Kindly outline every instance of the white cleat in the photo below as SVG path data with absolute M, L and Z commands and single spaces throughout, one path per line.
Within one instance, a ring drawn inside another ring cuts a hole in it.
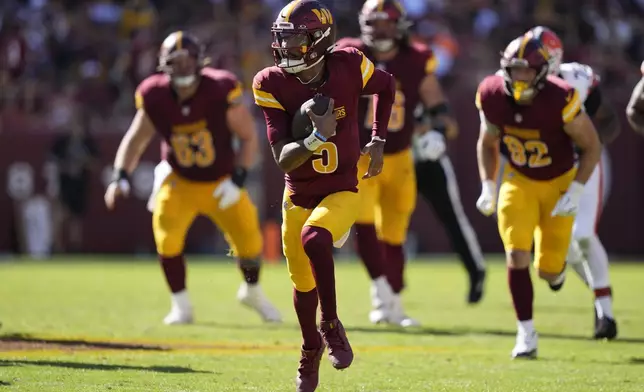
M 401 296 L 398 294 L 394 294 L 392 297 L 393 301 L 392 302 L 391 310 L 388 321 L 390 324 L 400 326 L 405 328 L 412 327 L 417 327 L 421 324 L 416 320 L 406 315 L 403 308 Z
M 163 320 L 164 324 L 169 325 L 193 324 L 193 312 L 192 307 L 187 290 L 184 290 L 171 295 L 171 301 L 172 305 L 171 310 L 167 316 Z
M 280 313 L 266 297 L 258 284 L 253 285 L 243 282 L 240 286 L 237 295 L 237 299 L 244 305 L 258 312 L 265 322 L 278 323 L 282 323 L 282 318 Z
M 173 307 L 168 315 L 164 318 L 163 322 L 167 325 L 178 325 L 193 324 L 193 314 L 192 309 L 181 309 Z
M 390 311 L 393 301 L 393 292 L 389 284 L 384 276 L 382 276 L 372 281 L 370 290 L 372 307 L 373 308 L 369 315 L 370 322 L 374 324 L 386 323 L 391 313 Z
M 515 346 L 512 351 L 512 359 L 534 359 L 537 357 L 537 353 L 538 335 L 535 330 L 526 331 L 520 328 L 517 333 L 516 342 Z

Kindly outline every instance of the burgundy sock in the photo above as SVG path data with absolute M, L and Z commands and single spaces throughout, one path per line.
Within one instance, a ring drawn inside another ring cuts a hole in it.
M 612 297 L 612 290 L 610 286 L 609 287 L 594 289 L 595 298 L 608 297 Z
M 375 227 L 373 224 L 354 224 L 356 234 L 357 252 L 369 274 L 372 280 L 384 275 L 385 273 L 385 264 L 384 249 L 381 242 L 378 240 Z
M 303 339 L 303 348 L 307 350 L 316 349 L 321 347 L 321 341 L 316 322 L 318 299 L 318 294 L 316 288 L 308 292 L 301 292 L 294 289 L 293 294 L 294 307 L 297 315 L 301 330 Z
M 533 319 L 533 298 L 534 296 L 532 283 L 529 268 L 519 269 L 510 269 L 508 271 L 508 282 L 517 318 L 520 321 L 525 321 Z
M 304 226 L 301 232 L 301 237 L 304 250 L 309 258 L 316 283 L 320 304 L 322 321 L 331 321 L 337 319 L 337 314 L 334 271 L 333 248 L 333 241 L 331 233 L 327 230 L 323 228 L 311 226 Z
M 238 259 L 238 266 L 242 273 L 246 282 L 250 284 L 256 284 L 258 283 L 261 264 L 260 260 L 258 258 L 254 259 Z
M 404 289 L 404 279 L 405 257 L 402 245 L 393 245 L 384 243 L 385 253 L 387 268 L 386 270 L 387 274 L 387 279 L 394 293 L 398 294 Z
M 168 285 L 172 293 L 176 293 L 185 290 L 186 286 L 186 267 L 183 254 L 172 257 L 167 257 L 159 255 L 159 259 Z

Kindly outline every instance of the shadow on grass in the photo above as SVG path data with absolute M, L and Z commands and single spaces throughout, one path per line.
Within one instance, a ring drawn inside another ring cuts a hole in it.
M 147 371 L 160 373 L 179 374 L 191 373 L 196 374 L 213 374 L 213 372 L 196 370 L 187 367 L 173 366 L 137 366 L 129 365 L 107 364 L 89 363 L 62 361 L 42 360 L 0 360 L 0 364 L 7 366 L 36 366 L 55 367 L 71 369 L 93 370 L 110 371 L 132 370 L 139 371 Z
M 409 328 L 401 328 L 386 326 L 375 326 L 371 327 L 355 326 L 346 326 L 347 331 L 352 332 L 375 333 L 386 333 L 416 335 L 456 336 L 473 335 L 501 336 L 510 337 L 516 337 L 516 331 L 488 329 L 465 328 L 443 329 L 429 327 Z M 540 332 L 538 336 L 550 339 L 558 339 L 582 341 L 594 341 L 591 337 L 586 336 L 557 333 L 545 333 Z M 617 337 L 611 344 L 619 343 L 640 344 L 644 344 L 644 338 L 621 338 Z M 640 358 L 643 362 L 644 358 Z
M 9 334 L 0 336 L 0 348 L 5 347 L 20 349 L 28 348 L 33 349 L 38 348 L 47 349 L 58 348 L 95 350 L 98 349 L 121 350 L 165 351 L 169 351 L 171 348 L 156 345 L 113 342 L 91 341 L 79 339 L 73 339 L 69 340 L 65 339 L 36 337 L 26 334 Z
M 631 359 L 630 357 L 629 363 L 637 365 L 644 365 L 644 357 L 632 357 Z
M 12 384 L 11 382 L 5 381 L 0 380 L 0 387 L 5 386 L 11 386 Z

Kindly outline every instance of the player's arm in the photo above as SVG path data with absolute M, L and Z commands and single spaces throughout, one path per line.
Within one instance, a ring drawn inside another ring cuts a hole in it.
M 581 150 L 579 159 L 579 163 L 576 176 L 574 181 L 581 184 L 585 184 L 599 161 L 601 154 L 601 144 L 596 130 L 589 116 L 582 110 L 582 104 L 578 93 L 575 89 L 562 111 L 562 117 L 564 124 L 564 130 L 570 137 L 576 146 Z
M 226 114 L 226 120 L 229 128 L 240 141 L 241 145 L 238 154 L 236 168 L 232 179 L 234 183 L 240 187 L 243 186 L 248 171 L 253 165 L 258 152 L 258 140 L 254 118 L 246 106 L 242 103 L 243 93 L 242 87 L 240 83 L 236 82 L 235 87 L 228 93 L 227 98 L 228 108 Z
M 630 99 L 626 109 L 626 115 L 629 123 L 635 132 L 644 135 L 644 76 L 634 88 Z
M 134 170 L 137 166 L 142 155 L 145 150 L 154 136 L 155 132 L 154 125 L 146 113 L 144 108 L 140 107 L 137 111 L 131 124 L 128 130 L 124 136 L 118 148 L 114 162 L 114 170 L 119 179 L 128 177 Z
M 479 114 L 481 120 L 479 137 L 477 143 L 477 159 L 480 178 L 482 183 L 489 181 L 495 182 L 497 176 L 499 161 L 499 136 L 500 132 L 497 126 L 488 121 L 483 110 L 479 110 Z
M 425 75 L 419 87 L 419 93 L 424 106 L 423 110 L 416 119 L 418 123 L 430 123 L 433 129 L 442 133 L 449 139 L 453 139 L 457 137 L 458 133 L 458 127 L 457 123 L 449 111 L 449 107 L 444 93 L 439 81 L 434 72 L 438 64 L 436 58 L 432 55 L 427 61 L 425 68 Z
M 599 136 L 600 142 L 604 144 L 607 144 L 613 141 L 619 134 L 621 130 L 617 115 L 614 109 L 610 103 L 603 99 L 603 95 L 598 85 L 590 90 L 589 94 L 584 103 L 586 112 L 596 125 Z
M 360 66 L 362 89 L 362 95 L 373 95 L 373 104 L 375 109 L 374 113 L 372 129 L 372 138 L 378 138 L 386 141 L 387 127 L 395 97 L 395 78 L 390 74 L 380 69 L 376 69 L 374 65 L 364 54 L 360 53 L 361 57 L 361 62 Z

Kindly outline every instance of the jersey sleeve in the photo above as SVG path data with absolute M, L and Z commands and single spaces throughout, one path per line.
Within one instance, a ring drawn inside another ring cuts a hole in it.
M 487 131 L 493 134 L 499 134 L 500 125 L 495 123 L 495 114 L 493 110 L 491 110 L 492 105 L 490 103 L 489 81 L 486 77 L 479 85 L 475 97 L 475 105 L 479 112 L 479 116 L 481 123 L 485 125 Z
M 573 87 L 569 87 L 566 92 L 565 103 L 562 110 L 562 119 L 564 124 L 566 124 L 573 120 L 579 114 L 583 107 L 579 92 Z
M 267 82 L 261 72 L 254 77 L 252 88 L 255 102 L 261 109 L 264 115 L 268 140 L 271 146 L 278 142 L 291 138 L 290 125 L 290 117 L 283 106 L 269 90 L 267 87 Z
M 438 59 L 431 50 L 427 49 L 421 53 L 422 59 L 424 66 L 424 74 L 429 75 L 434 74 L 439 64 Z
M 147 112 L 155 90 L 156 82 L 154 75 L 143 80 L 136 88 L 134 98 L 135 106 L 136 110 L 143 109 Z
M 231 73 L 227 73 L 222 79 L 221 86 L 226 95 L 226 102 L 229 106 L 233 106 L 241 103 L 243 99 L 243 87 L 241 83 L 236 76 Z

